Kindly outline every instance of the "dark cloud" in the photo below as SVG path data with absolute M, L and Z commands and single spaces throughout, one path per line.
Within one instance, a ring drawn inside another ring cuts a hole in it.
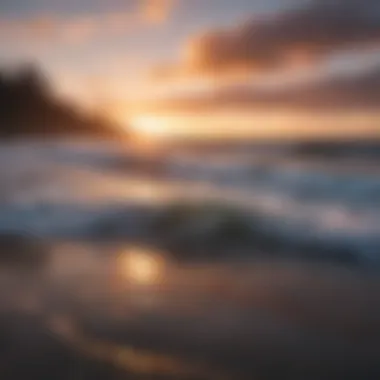
M 167 102 L 166 105 L 175 109 L 191 110 L 214 109 L 226 107 L 239 107 L 243 108 L 252 107 L 283 107 L 288 109 L 321 110 L 340 110 L 355 109 L 362 110 L 377 109 L 380 105 L 380 67 L 369 72 L 354 76 L 342 76 L 338 78 L 305 84 L 290 88 L 286 88 L 279 90 L 260 90 L 245 86 L 229 87 L 228 89 L 218 90 L 211 95 L 205 95 L 178 99 Z
M 258 17 L 234 28 L 215 30 L 191 39 L 185 49 L 183 60 L 180 64 L 162 71 L 176 73 L 227 73 L 244 70 L 260 71 L 286 67 L 296 65 L 306 65 L 337 51 L 362 47 L 380 42 L 380 2 L 376 0 L 334 0 L 329 1 L 311 1 L 305 6 L 266 16 Z

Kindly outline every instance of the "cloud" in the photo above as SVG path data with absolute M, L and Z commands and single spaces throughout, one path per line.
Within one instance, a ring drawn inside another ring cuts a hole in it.
M 4 17 L 0 18 L 0 38 L 4 41 L 8 41 L 16 39 L 29 41 L 34 40 L 45 41 L 76 42 L 81 42 L 104 34 L 121 33 L 144 26 L 148 26 L 166 20 L 175 4 L 174 0 L 138 0 L 135 8 L 131 9 L 127 6 L 125 10 L 113 11 L 107 11 L 91 13 L 68 13 L 64 13 L 56 12 L 19 17 Z
M 183 50 L 180 62 L 158 68 L 155 73 L 157 76 L 166 77 L 171 75 L 190 74 L 220 74 L 227 75 L 242 71 L 259 72 L 289 67 L 309 65 L 333 53 L 348 49 L 353 49 L 380 43 L 380 3 L 376 0 L 315 0 L 308 2 L 307 6 L 295 8 L 271 15 L 254 18 L 245 23 L 229 29 L 213 30 L 190 39 Z
M 174 6 L 175 0 L 145 0 L 142 5 L 142 13 L 144 18 L 148 21 L 155 23 L 160 23 L 166 20 L 170 14 Z
M 62 18 L 58 15 L 52 14 L 49 14 L 10 20 L 4 19 L 0 21 L 1 36 L 3 40 L 12 41 L 16 39 L 20 41 L 38 41 L 43 42 L 50 41 L 71 42 L 75 41 L 79 42 L 95 36 L 102 28 L 109 25 L 110 14 L 101 17 L 96 15 L 86 16 L 74 16 Z
M 380 67 L 360 74 L 343 76 L 333 79 L 326 79 L 292 87 L 286 87 L 279 90 L 271 89 L 255 89 L 245 86 L 238 86 L 221 89 L 209 94 L 165 100 L 158 105 L 158 109 L 169 109 L 188 111 L 213 110 L 233 108 L 247 109 L 260 108 L 267 108 L 321 111 L 354 110 L 375 110 L 380 108 Z

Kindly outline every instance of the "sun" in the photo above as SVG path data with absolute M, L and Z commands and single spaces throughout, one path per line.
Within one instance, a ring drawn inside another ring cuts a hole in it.
M 131 125 L 132 129 L 141 134 L 150 136 L 155 137 L 164 137 L 169 134 L 167 122 L 163 119 L 158 116 L 152 115 L 138 115 L 131 118 Z

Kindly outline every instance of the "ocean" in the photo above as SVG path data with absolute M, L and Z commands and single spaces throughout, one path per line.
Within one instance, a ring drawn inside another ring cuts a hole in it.
M 124 143 L 87 141 L 36 141 L 8 142 L 0 146 L 0 176 L 2 185 L 0 195 L 0 233 L 24 233 L 42 238 L 84 239 L 117 239 L 140 235 L 154 212 L 172 203 L 189 202 L 211 202 L 230 205 L 251 215 L 252 223 L 265 225 L 273 236 L 279 236 L 283 244 L 303 244 L 308 247 L 315 244 L 321 249 L 342 250 L 357 255 L 358 259 L 375 263 L 379 262 L 380 232 L 380 155 L 372 153 L 365 155 L 347 153 L 336 156 L 304 154 L 288 145 L 276 145 L 264 148 L 257 144 L 234 147 L 201 147 L 193 146 L 141 153 Z
M 263 379 L 336 380 L 380 378 L 379 354 L 380 330 L 380 178 L 378 150 L 366 146 L 359 149 L 279 143 L 273 144 L 182 144 L 138 149 L 128 143 L 84 140 L 13 140 L 0 145 L 0 251 L 2 255 L 0 270 L 0 350 L 9 359 L 0 361 L 5 379 L 69 379 L 74 375 L 82 379 L 184 379 Z

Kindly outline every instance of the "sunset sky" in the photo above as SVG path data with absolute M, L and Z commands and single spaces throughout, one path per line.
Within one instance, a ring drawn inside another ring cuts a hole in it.
M 60 94 L 86 107 L 103 109 L 119 121 L 145 133 L 160 136 L 186 135 L 202 136 L 305 137 L 380 135 L 380 2 L 376 0 L 101 0 L 2 0 L 0 4 L 0 64 L 13 66 L 23 62 L 36 62 L 46 71 Z

